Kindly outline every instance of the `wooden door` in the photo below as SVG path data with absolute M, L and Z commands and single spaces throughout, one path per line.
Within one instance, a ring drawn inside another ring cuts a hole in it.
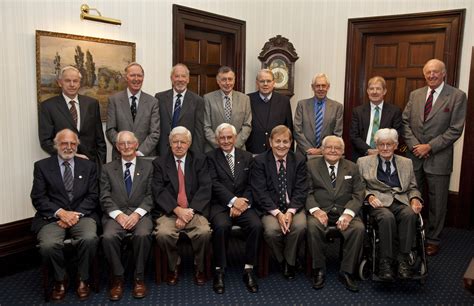
M 232 67 L 236 74 L 236 79 L 235 90 L 244 92 L 245 76 L 245 21 L 235 19 L 206 12 L 178 5 L 173 5 L 173 64 L 182 63 L 186 64 L 190 70 L 190 79 L 189 88 L 201 96 L 218 88 L 216 81 L 216 77 L 217 71 L 220 66 L 225 65 Z

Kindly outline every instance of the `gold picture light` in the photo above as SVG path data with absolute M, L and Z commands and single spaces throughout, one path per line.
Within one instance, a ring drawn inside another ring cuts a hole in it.
M 80 9 L 81 11 L 80 17 L 82 19 L 94 21 L 107 23 L 117 25 L 121 25 L 121 20 L 107 17 L 103 17 L 101 14 L 98 10 L 94 8 L 90 8 L 87 4 L 82 4 Z M 94 15 L 89 13 L 91 11 L 95 11 L 99 15 Z

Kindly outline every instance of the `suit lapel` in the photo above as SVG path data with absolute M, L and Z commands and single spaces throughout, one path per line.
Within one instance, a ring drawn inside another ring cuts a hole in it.
M 427 93 L 428 87 L 426 86 L 422 88 L 424 89 L 422 90 L 421 91 L 420 89 L 418 98 L 415 98 L 415 101 L 423 101 L 423 102 L 418 104 L 418 109 L 420 121 L 423 123 L 425 121 L 424 118 L 424 110 L 427 97 Z
M 371 106 L 370 101 L 369 103 L 364 105 L 362 109 L 362 128 L 364 129 L 363 140 L 364 138 L 364 142 L 367 137 L 367 135 L 369 128 L 370 124 L 371 112 Z
M 175 162 L 173 154 L 171 154 L 168 158 L 166 165 L 169 178 L 170 178 L 170 181 L 173 187 L 176 192 L 176 196 L 177 195 L 179 190 L 179 186 L 177 172 L 176 162 Z M 186 165 L 188 162 L 188 160 L 186 160 Z M 186 175 L 187 171 L 185 174 Z
M 50 176 L 56 186 L 62 186 L 59 188 L 61 192 L 65 199 L 68 199 L 68 197 L 64 184 L 60 169 L 59 162 L 56 156 L 52 156 L 50 160 L 48 167 L 51 175 Z
M 343 159 L 342 158 L 339 162 L 336 179 L 335 193 L 333 194 L 337 194 L 340 190 L 342 188 L 343 182 L 344 184 L 346 174 L 348 173 L 347 166 Z
M 446 87 L 447 85 L 445 84 L 434 105 L 429 115 L 428 116 L 427 121 L 429 120 L 436 115 L 436 113 L 445 107 L 445 105 L 449 99 L 450 93 L 451 93 L 450 89 Z
M 227 161 L 226 156 L 223 155 L 225 154 L 220 148 L 217 152 L 217 158 L 218 164 L 222 167 L 225 172 L 229 177 L 229 178 L 233 180 L 234 179 L 231 172 L 230 167 Z M 234 165 L 234 173 L 237 173 L 237 167 L 236 169 L 237 163 L 237 153 L 235 150 Z
M 319 164 L 317 165 L 318 169 L 319 174 L 320 173 L 322 180 L 326 186 L 326 189 L 329 190 L 334 190 L 333 186 L 332 185 L 328 170 L 326 163 L 324 159 L 325 158 L 321 158 Z
M 386 126 L 390 126 L 389 118 L 391 118 L 391 109 L 386 105 L 388 104 L 385 100 L 384 103 L 382 110 L 381 116 L 380 123 L 379 127 L 380 129 Z
M 131 115 L 131 111 L 129 112 L 130 114 L 130 118 L 132 118 L 133 125 L 134 129 L 135 130 L 142 120 L 142 119 L 145 115 L 145 114 L 148 110 L 147 103 L 148 105 L 148 101 L 144 98 L 144 95 L 143 90 L 140 95 L 140 100 L 139 98 L 136 116 L 134 121 L 133 122 L 133 118 Z
M 286 161 L 287 184 L 287 193 L 289 198 L 291 199 L 292 193 L 291 194 L 292 188 L 292 184 L 294 183 L 295 177 L 295 164 L 296 164 L 294 156 L 290 153 L 288 153 Z
M 312 98 L 307 100 L 307 106 L 308 114 L 305 115 L 308 116 L 308 120 L 310 127 L 311 130 L 314 136 L 315 133 L 315 111 L 314 104 L 315 98 Z M 312 141 L 311 141 L 312 143 L 315 142 L 315 137 L 313 137 Z
M 165 111 L 168 117 L 164 122 L 170 122 L 170 127 L 171 125 L 172 117 L 173 99 L 173 91 L 171 88 L 165 95 L 165 101 L 162 105 L 164 105 Z M 166 118 L 161 118 L 161 120 L 164 120 Z M 159 106 L 161 107 L 161 105 Z
M 225 114 L 223 105 L 222 92 L 223 91 L 219 90 L 215 92 L 214 96 L 214 100 L 217 104 L 216 106 L 222 117 L 225 121 Z M 232 102 L 233 104 L 234 103 L 234 99 L 232 99 Z M 234 105 L 232 104 L 232 105 L 232 110 Z M 233 93 L 232 94 L 233 96 Z
M 85 181 L 86 177 L 86 173 L 84 171 L 84 167 L 80 167 L 83 161 L 78 158 L 75 157 L 74 160 L 75 165 L 74 168 L 74 177 L 73 194 L 75 199 L 77 193 L 83 193 L 81 192 L 84 188 Z
M 180 121 L 187 112 L 190 111 L 192 102 L 191 100 L 189 91 L 187 91 L 185 95 L 183 100 L 181 109 L 180 114 L 178 120 L 179 123 Z
M 269 166 L 270 175 L 272 179 L 275 190 L 278 190 L 278 171 L 276 166 L 276 162 L 274 157 L 272 151 L 268 151 L 267 156 L 267 162 Z
M 59 97 L 58 104 L 58 108 L 61 113 L 62 113 L 69 123 L 72 128 L 72 130 L 78 133 L 77 127 L 74 122 L 72 116 L 64 98 L 62 94 Z M 85 112 L 85 106 L 83 107 L 81 103 L 79 107 L 80 109 L 80 113 L 81 121 L 86 116 L 82 114 Z M 82 127 L 82 122 L 80 123 Z M 79 100 L 79 95 L 78 98 Z
M 192 185 L 193 175 L 187 175 L 192 173 L 192 157 L 188 150 L 188 154 L 186 155 L 185 168 L 185 182 L 186 194 L 188 198 L 188 203 L 190 202 L 189 200 L 191 195 L 190 192 L 192 188 Z
M 119 159 L 114 161 L 113 175 L 112 175 L 111 179 L 115 180 L 116 185 L 121 187 L 119 189 L 121 194 L 124 199 L 127 199 L 128 197 L 127 193 L 124 179 L 124 175 L 122 166 L 121 159 Z M 133 187 L 133 182 L 132 185 Z
M 137 158 L 136 163 L 133 179 L 132 188 L 130 195 L 130 197 L 131 199 L 138 186 L 142 183 L 143 177 L 143 165 L 141 161 Z
M 133 125 L 134 125 L 133 120 L 133 118 L 131 114 L 129 98 L 127 94 L 127 90 L 126 90 L 121 93 L 123 93 L 120 98 L 120 102 L 119 105 L 120 111 L 125 117 L 127 121 L 129 127 L 132 129 Z M 138 117 L 138 113 L 137 111 L 137 115 Z M 139 105 L 138 110 L 140 107 Z

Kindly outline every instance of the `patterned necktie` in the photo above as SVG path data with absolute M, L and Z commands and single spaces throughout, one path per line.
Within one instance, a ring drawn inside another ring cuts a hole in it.
M 127 193 L 127 194 L 129 197 L 132 189 L 132 180 L 130 171 L 130 167 L 132 164 L 131 162 L 127 162 L 126 164 L 125 162 L 126 168 L 126 169 L 124 173 L 124 180 Z
M 73 198 L 73 183 L 74 185 L 72 171 L 70 163 L 68 161 L 64 161 L 63 163 L 64 169 L 63 179 L 64 185 L 66 191 L 70 202 L 72 202 Z
M 227 155 L 226 153 L 226 158 L 230 168 L 232 175 L 233 176 L 235 175 L 234 170 L 235 172 L 234 166 L 234 162 L 232 156 L 232 154 L 228 153 Z
M 75 101 L 73 100 L 72 100 L 68 103 L 72 106 L 69 109 L 70 112 L 75 125 L 76 128 L 77 126 L 78 118 L 78 114 L 77 109 L 75 105 Z
M 375 109 L 373 120 L 373 121 L 370 144 L 371 148 L 375 148 L 375 144 L 374 137 L 375 134 L 378 130 L 380 126 L 380 110 L 379 106 L 376 106 Z
M 424 120 L 425 122 L 432 109 L 433 100 L 435 91 L 436 90 L 432 89 L 429 96 L 428 97 L 425 104 L 424 113 Z
M 385 161 L 386 169 L 385 167 L 385 172 L 387 176 L 389 181 L 390 181 L 391 173 L 391 165 L 390 161 Z
M 264 103 L 268 103 L 269 100 L 268 97 L 266 97 L 263 99 Z
M 285 213 L 287 209 L 286 197 L 287 189 L 287 181 L 286 170 L 284 166 L 284 161 L 285 160 L 281 159 L 279 161 L 280 165 L 278 175 L 278 200 L 279 210 L 283 213 Z
M 130 108 L 133 120 L 134 122 L 136 115 L 137 111 L 137 107 L 136 100 L 137 100 L 136 96 L 131 96 L 132 101 L 131 104 Z
M 231 119 L 232 112 L 232 108 L 231 104 L 230 97 L 226 96 L 224 98 L 224 107 L 225 119 L 227 123 L 229 123 Z
M 177 160 L 178 166 L 177 164 L 178 180 L 178 185 L 179 183 L 178 191 L 177 202 L 178 206 L 182 207 L 183 208 L 187 208 L 188 204 L 187 197 L 185 189 L 185 179 L 184 174 L 181 167 L 182 160 Z
M 321 134 L 323 122 L 323 101 L 318 101 L 316 104 L 315 124 L 315 141 L 316 147 L 320 147 L 321 138 Z
M 336 183 L 335 166 L 333 165 L 328 166 L 330 167 L 330 175 L 331 183 L 334 189 L 336 187 Z
M 181 109 L 181 99 L 182 95 L 177 93 L 175 105 L 174 106 L 172 122 L 171 129 L 172 129 L 177 126 L 180 113 Z

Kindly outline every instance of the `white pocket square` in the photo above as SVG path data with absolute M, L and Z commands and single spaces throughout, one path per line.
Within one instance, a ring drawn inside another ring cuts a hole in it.
M 352 179 L 352 177 L 353 176 L 348 175 L 344 176 L 345 181 L 346 180 L 349 179 Z

